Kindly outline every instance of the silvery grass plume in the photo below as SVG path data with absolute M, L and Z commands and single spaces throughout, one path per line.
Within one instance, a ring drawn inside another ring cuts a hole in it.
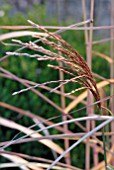
M 55 88 L 50 91 L 52 92 L 57 89 L 61 86 L 66 84 L 70 82 L 77 83 L 82 85 L 82 87 L 72 91 L 69 93 L 65 95 L 67 95 L 71 94 L 79 90 L 85 89 L 85 88 L 90 90 L 97 102 L 98 101 L 100 100 L 100 96 L 96 85 L 96 82 L 92 74 L 92 73 L 87 64 L 81 55 L 67 42 L 61 38 L 61 36 L 48 31 L 48 30 L 36 24 L 31 21 L 28 22 L 34 27 L 47 34 L 49 36 L 44 37 L 36 36 L 34 37 L 39 38 L 39 39 L 42 43 L 48 45 L 53 49 L 57 51 L 57 53 L 46 49 L 44 47 L 40 46 L 39 45 L 32 42 L 24 43 L 21 41 L 15 41 L 17 42 L 23 46 L 25 46 L 30 49 L 34 51 L 40 52 L 45 55 L 39 56 L 40 55 L 36 55 L 36 56 L 38 60 L 46 60 L 61 61 L 63 64 L 63 66 L 48 65 L 48 66 L 53 68 L 54 69 L 59 70 L 71 76 L 71 78 L 66 80 L 60 81 L 62 80 L 47 82 L 48 83 L 39 84 L 35 86 L 30 87 L 24 90 L 19 91 L 14 93 L 15 94 L 40 86 L 46 84 L 61 82 L 61 84 Z M 98 104 L 99 108 L 101 108 L 101 104 L 99 102 Z M 21 55 L 25 55 L 26 57 L 28 55 L 24 53 Z M 14 52 L 14 55 L 17 55 L 17 53 L 15 54 Z M 60 42 L 60 44 L 57 43 Z

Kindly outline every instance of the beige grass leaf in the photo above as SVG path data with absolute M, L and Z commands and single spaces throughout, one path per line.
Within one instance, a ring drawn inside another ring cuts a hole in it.
M 24 163 L 25 164 L 26 162 L 26 164 L 29 162 L 24 159 L 18 156 L 11 155 L 7 154 L 1 154 L 2 156 L 10 160 L 16 164 L 22 169 L 25 170 L 29 170 L 29 168 L 33 170 L 42 170 L 44 169 L 37 167 L 39 166 L 33 165 L 29 165 L 31 164 L 25 165 L 20 165 Z
M 0 41 L 2 41 L 13 38 L 27 36 L 35 36 L 36 35 L 41 36 L 45 36 L 48 34 L 44 33 L 37 32 L 29 31 L 14 31 L 16 32 L 12 32 L 3 34 L 0 35 Z
M 0 124 L 7 127 L 14 129 L 16 129 L 32 137 L 32 138 L 41 137 L 42 135 L 38 133 L 34 133 L 32 132 L 36 132 L 32 130 L 27 128 L 28 127 L 25 127 L 21 125 L 19 125 L 19 124 L 7 119 L 0 117 Z M 64 150 L 59 146 L 53 142 L 47 139 L 42 140 L 38 141 L 43 144 L 57 152 L 57 153 L 62 154 Z

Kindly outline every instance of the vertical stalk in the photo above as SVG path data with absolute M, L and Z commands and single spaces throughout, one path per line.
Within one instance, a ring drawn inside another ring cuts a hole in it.
M 65 91 L 65 89 L 64 85 L 60 87 L 61 94 L 61 106 L 64 111 L 66 103 L 65 100 L 65 96 L 62 95 Z M 70 153 L 67 153 L 66 158 L 66 162 L 69 166 L 71 164 L 70 155 Z M 68 139 L 64 139 L 64 143 L 65 149 L 66 151 L 69 147 L 69 140 Z M 61 71 L 59 71 L 59 74 L 60 80 L 64 80 L 64 73 Z M 67 134 L 68 128 L 68 124 L 64 124 L 63 126 L 65 133 L 66 134 Z M 62 121 L 65 121 L 67 120 L 67 115 L 65 117 L 64 115 L 62 119 L 64 120 Z M 59 66 L 62 67 L 63 66 L 62 62 L 59 62 Z M 58 42 L 59 44 L 61 43 L 59 42 Z
M 84 21 L 86 21 L 87 17 L 86 8 L 85 0 L 82 0 L 82 4 L 83 16 Z M 88 37 L 88 30 L 85 29 L 84 32 L 85 37 L 85 41 L 86 47 L 88 44 L 88 40 L 89 42 Z M 87 27 L 87 24 L 85 22 L 84 27 Z M 87 47 L 86 49 L 86 56 L 87 54 Z
M 88 61 L 87 61 L 90 68 L 91 70 L 92 68 L 92 43 L 93 35 L 93 31 L 94 30 L 90 29 L 90 35 L 89 39 L 90 37 L 89 42 L 89 47 L 87 48 L 89 48 L 88 52 L 89 50 L 88 55 Z M 93 144 L 93 156 L 94 166 L 97 166 L 98 164 L 98 156 L 97 145 L 95 144 Z M 91 20 L 90 27 L 93 27 L 94 13 L 94 6 L 95 4 L 94 0 L 91 1 L 90 17 Z M 94 107 L 93 105 L 90 109 L 89 111 L 88 109 L 88 114 L 93 114 L 94 112 Z M 89 97 L 91 101 L 88 103 L 93 103 L 93 96 L 90 94 L 89 96 L 88 94 L 88 99 Z M 95 121 L 93 121 L 95 120 L 91 121 L 92 130 L 93 129 L 95 128 Z
M 56 0 L 57 6 L 57 19 L 60 24 L 60 0 L 58 0 L 57 2 Z
M 111 58 L 113 61 L 110 66 L 110 77 L 113 78 L 114 78 L 114 41 L 113 39 L 110 43 L 110 54 Z M 114 25 L 114 0 L 112 0 L 111 3 L 111 25 Z M 112 98 L 110 104 L 111 102 L 111 110 L 114 116 L 114 98 Z M 112 96 L 114 93 L 114 84 L 111 84 L 111 87 L 110 92 Z M 114 38 L 114 29 L 112 29 L 111 28 L 110 33 L 111 38 Z M 111 131 L 114 132 L 114 120 L 111 124 Z M 114 138 L 113 134 L 111 140 L 112 142 L 112 146 L 114 146 Z M 113 160 L 112 164 L 114 165 L 114 158 L 113 156 Z
M 85 35 L 86 49 L 87 62 L 90 69 L 91 69 L 92 65 L 91 67 L 92 59 L 92 46 L 93 32 L 91 28 L 89 32 L 86 29 L 84 32 Z M 86 162 L 85 169 L 88 170 L 90 169 L 90 150 L 89 137 L 88 140 L 86 144 Z M 91 0 L 90 13 L 90 21 L 91 19 L 90 27 L 93 27 L 93 22 L 94 6 L 94 0 Z M 93 148 L 94 155 L 93 159 L 94 161 L 94 165 L 97 165 L 98 163 L 98 154 L 96 149 L 96 145 L 94 145 Z M 92 124 L 92 128 L 96 127 L 95 126 L 95 122 L 93 120 L 92 122 L 88 120 L 86 123 L 86 128 L 88 133 L 91 129 L 91 122 Z M 83 16 L 85 21 L 87 19 L 86 14 L 86 7 L 85 0 L 82 0 Z M 88 89 L 87 104 L 92 104 L 93 102 L 93 97 L 89 90 Z M 87 115 L 93 114 L 94 112 L 94 108 L 93 106 L 88 108 L 87 109 Z M 83 25 L 86 27 L 87 27 L 87 24 Z M 88 35 L 89 33 L 89 37 Z
M 66 103 L 65 100 L 65 96 L 61 95 L 65 92 L 65 88 L 64 85 L 60 87 L 61 97 L 61 106 L 64 111 Z M 58 0 L 57 3 L 57 11 L 58 23 L 60 23 L 60 0 Z M 67 153 L 66 158 L 66 162 L 69 166 L 71 164 L 70 153 Z M 66 151 L 69 147 L 69 140 L 68 139 L 64 139 L 64 145 Z M 59 71 L 59 76 L 61 80 L 64 80 L 64 73 L 61 71 Z M 65 133 L 66 134 L 68 130 L 68 126 L 69 125 L 65 124 L 63 126 Z M 62 117 L 63 121 L 66 121 L 67 119 L 67 115 Z M 61 67 L 63 66 L 62 62 L 58 62 Z M 61 45 L 59 41 L 58 44 L 60 44 Z

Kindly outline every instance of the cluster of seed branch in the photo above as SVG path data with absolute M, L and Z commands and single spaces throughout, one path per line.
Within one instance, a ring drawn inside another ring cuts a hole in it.
M 53 52 L 44 48 L 45 47 L 39 46 L 39 45 L 32 42 L 26 43 L 24 43 L 20 41 L 18 41 L 18 43 L 25 46 L 30 49 L 35 51 L 40 52 L 45 55 L 39 56 L 41 55 L 36 55 L 37 59 L 40 60 L 48 60 L 61 61 L 63 64 L 63 66 L 48 65 L 48 66 L 61 71 L 71 76 L 71 79 L 63 81 L 60 85 L 55 88 L 50 92 L 52 92 L 61 86 L 66 84 L 70 82 L 78 83 L 82 85 L 83 87 L 80 88 L 72 91 L 69 94 L 73 93 L 79 90 L 81 90 L 85 88 L 90 90 L 97 101 L 100 100 L 99 92 L 98 91 L 95 80 L 93 77 L 92 73 L 89 68 L 87 64 L 81 56 L 75 49 L 71 47 L 71 45 L 66 42 L 66 41 L 62 39 L 60 35 L 55 34 L 36 24 L 30 21 L 29 21 L 32 25 L 34 27 L 46 33 L 47 33 L 48 36 L 43 38 L 36 35 L 35 37 L 40 39 L 40 41 L 44 44 L 48 45 L 57 52 Z M 24 52 L 22 55 L 26 55 L 27 56 Z M 99 102 L 99 107 L 101 107 L 100 103 Z M 38 83 L 37 87 L 40 86 Z M 60 44 L 57 43 L 60 42 Z M 49 84 L 49 82 L 46 83 Z

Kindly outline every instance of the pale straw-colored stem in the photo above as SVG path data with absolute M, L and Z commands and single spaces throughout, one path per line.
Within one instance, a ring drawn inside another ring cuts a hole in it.
M 111 58 L 113 61 L 113 63 L 110 64 L 110 78 L 114 78 L 114 44 L 114 40 L 110 42 L 110 54 Z M 114 26 L 114 0 L 111 0 L 111 24 L 113 24 Z M 111 110 L 114 116 L 114 99 L 113 97 L 110 101 L 111 106 Z M 110 95 L 114 94 L 114 84 L 111 84 L 110 89 Z M 109 38 L 114 38 L 114 29 L 113 29 L 111 30 L 110 31 L 110 35 L 111 37 Z M 111 131 L 114 132 L 114 121 L 112 122 L 111 123 Z M 111 145 L 114 146 L 114 137 L 112 134 L 111 141 Z M 114 155 L 112 158 L 112 164 L 114 167 Z
M 65 109 L 66 104 L 66 100 L 65 102 L 66 99 L 65 96 L 62 95 L 62 93 L 65 93 L 65 87 L 63 84 L 60 88 L 61 96 L 61 105 L 62 109 Z M 70 152 L 66 155 L 66 159 L 65 157 L 66 161 L 66 162 L 69 166 L 71 164 L 70 153 Z M 68 139 L 64 139 L 64 147 L 66 151 L 69 147 L 69 140 Z M 64 71 L 63 73 L 60 69 L 59 72 L 59 74 L 60 80 L 64 80 Z M 67 134 L 68 128 L 68 124 L 67 124 L 63 125 L 63 126 L 65 133 L 66 134 Z M 64 122 L 65 121 L 67 120 L 67 116 L 63 116 L 62 118 Z M 59 66 L 62 67 L 63 67 L 63 63 L 61 62 L 59 62 Z M 62 43 L 58 42 L 59 45 L 62 45 L 60 44 Z M 61 55 L 61 52 L 58 53 Z

